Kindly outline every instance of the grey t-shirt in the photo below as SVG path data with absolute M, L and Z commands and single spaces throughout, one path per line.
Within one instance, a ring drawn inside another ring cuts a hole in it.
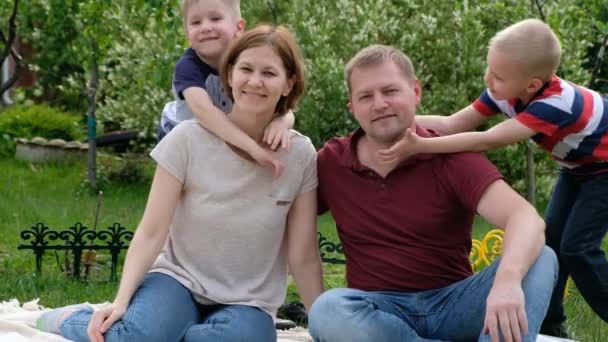
M 316 152 L 309 139 L 295 131 L 291 132 L 291 146 L 289 152 L 282 150 L 275 152 L 278 158 L 286 167 L 280 178 L 275 178 L 270 170 L 244 158 L 235 153 L 226 143 L 192 120 L 187 120 L 175 127 L 154 149 L 151 154 L 158 164 L 183 183 L 182 195 L 178 204 L 166 244 L 150 272 L 159 272 L 172 276 L 191 291 L 198 302 L 205 304 L 219 303 L 226 304 L 238 304 L 259 307 L 274 316 L 278 307 L 283 303 L 286 294 L 287 280 L 286 252 L 284 243 L 287 215 L 291 205 L 298 195 L 315 189 L 317 185 Z

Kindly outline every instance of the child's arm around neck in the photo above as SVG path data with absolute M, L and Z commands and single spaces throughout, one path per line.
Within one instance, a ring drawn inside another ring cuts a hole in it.
M 396 142 L 391 148 L 378 151 L 378 158 L 383 163 L 395 163 L 396 160 L 404 160 L 415 154 L 424 153 L 445 153 L 468 152 L 478 152 L 490 150 L 498 148 L 518 142 L 529 138 L 536 134 L 537 132 L 525 126 L 515 119 L 509 119 L 485 131 L 481 132 L 466 132 L 445 136 L 424 138 L 419 136 L 409 128 L 403 138 Z
M 255 141 L 249 136 L 235 125 L 221 110 L 215 107 L 207 92 L 203 88 L 195 87 L 189 87 L 183 91 L 184 98 L 196 116 L 197 120 L 200 124 L 223 140 L 249 154 L 259 163 L 272 168 L 275 176 L 279 176 L 283 168 L 282 164 L 277 160 L 273 158 Z
M 447 136 L 426 138 L 416 137 L 412 138 L 411 134 L 407 137 L 408 141 L 412 142 L 413 148 L 417 153 L 446 153 L 463 152 L 467 151 L 476 152 L 491 150 L 515 143 L 529 138 L 536 134 L 537 132 L 527 127 L 515 119 L 509 119 L 483 132 L 465 132 Z
M 471 105 L 468 106 L 449 116 L 433 115 L 416 115 L 416 122 L 421 126 L 428 130 L 431 130 L 440 135 L 449 135 L 474 130 L 486 121 L 487 121 L 488 117 L 481 114 Z

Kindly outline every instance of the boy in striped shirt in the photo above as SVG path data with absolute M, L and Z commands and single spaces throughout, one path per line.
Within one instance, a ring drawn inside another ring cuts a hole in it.
M 550 154 L 560 165 L 559 176 L 546 212 L 546 242 L 558 255 L 560 266 L 559 277 L 541 333 L 556 336 L 566 337 L 565 318 L 562 302 L 567 279 L 569 275 L 589 305 L 604 321 L 608 322 L 608 261 L 600 246 L 608 228 L 608 100 L 596 92 L 561 79 L 555 75 L 560 62 L 561 50 L 559 40 L 549 26 L 539 20 L 527 19 L 498 32 L 490 41 L 487 59 L 488 66 L 484 78 L 487 88 L 474 103 L 450 116 L 417 116 L 420 125 L 445 136 L 424 138 L 409 130 L 405 132 L 404 137 L 389 149 L 378 152 L 378 158 L 386 163 L 396 163 L 418 153 L 448 153 L 466 151 L 483 151 L 508 145 L 530 138 Z M 478 127 L 492 116 L 502 112 L 510 118 L 484 132 L 467 132 Z

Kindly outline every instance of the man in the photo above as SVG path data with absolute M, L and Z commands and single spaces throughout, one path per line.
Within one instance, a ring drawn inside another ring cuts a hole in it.
M 347 64 L 345 72 L 349 95 L 349 109 L 362 127 L 349 137 L 331 139 L 318 153 L 320 212 L 330 210 L 335 219 L 346 257 L 348 289 L 334 289 L 326 292 L 313 304 L 309 317 L 309 329 L 315 341 L 466 341 L 477 340 L 534 341 L 547 308 L 557 273 L 557 261 L 554 253 L 544 246 L 544 223 L 533 207 L 507 185 L 495 167 L 481 155 L 473 153 L 430 155 L 416 155 L 397 165 L 380 162 L 377 151 L 392 146 L 408 127 L 423 137 L 433 134 L 416 125 L 415 110 L 421 99 L 421 88 L 408 57 L 394 48 L 376 45 L 363 49 Z M 471 228 L 476 212 L 494 225 L 505 229 L 502 258 L 474 276 L 468 258 L 471 246 Z

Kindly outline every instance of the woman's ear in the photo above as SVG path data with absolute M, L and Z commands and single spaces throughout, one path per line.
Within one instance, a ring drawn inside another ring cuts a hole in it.
M 227 79 L 228 86 L 232 88 L 232 82 L 233 66 L 232 64 L 228 64 L 227 67 L 227 76 L 226 81 Z
M 230 99 L 234 100 L 233 93 L 233 80 L 232 82 L 233 70 L 234 66 L 232 64 L 228 64 L 226 68 L 226 73 L 227 77 L 226 78 L 227 84 L 224 85 L 223 88 L 224 95 L 228 96 Z
M 290 94 L 295 84 L 295 76 L 291 76 L 293 77 L 287 79 L 287 83 L 283 92 L 282 95 L 286 97 L 287 96 Z

